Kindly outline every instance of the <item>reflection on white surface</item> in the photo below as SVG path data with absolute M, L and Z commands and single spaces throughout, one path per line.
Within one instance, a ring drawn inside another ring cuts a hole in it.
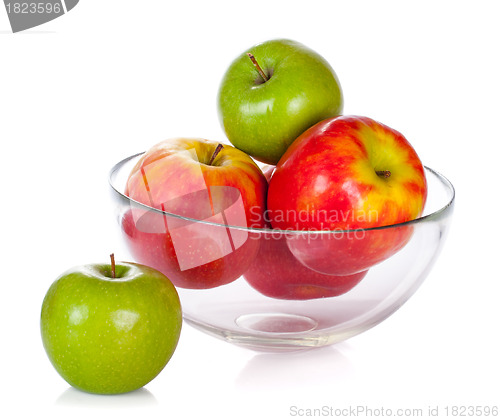
M 318 386 L 335 381 L 342 382 L 349 378 L 354 376 L 354 367 L 351 362 L 339 349 L 347 344 L 339 344 L 332 346 L 314 349 L 280 353 L 258 353 L 248 361 L 235 380 L 235 386 L 241 390 L 260 390 L 264 387 L 268 389 L 280 389 L 299 384 L 301 388 L 312 386 Z
M 154 406 L 159 403 L 153 394 L 145 388 L 141 388 L 135 391 L 123 394 L 113 395 L 104 395 L 92 394 L 80 391 L 72 387 L 70 387 L 60 395 L 55 402 L 55 405 L 60 406 L 80 408 L 117 408 Z

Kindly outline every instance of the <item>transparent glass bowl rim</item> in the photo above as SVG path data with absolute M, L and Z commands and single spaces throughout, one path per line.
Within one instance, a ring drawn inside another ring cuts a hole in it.
M 266 233 L 275 235 L 279 234 L 290 235 L 299 235 L 338 234 L 346 234 L 360 232 L 365 232 L 396 228 L 421 223 L 438 219 L 454 204 L 455 198 L 455 189 L 452 183 L 444 176 L 438 172 L 424 165 L 425 169 L 437 177 L 451 192 L 451 197 L 447 203 L 441 208 L 433 212 L 405 222 L 368 228 L 363 228 L 344 230 L 337 229 L 333 230 L 285 230 L 270 228 L 258 228 L 229 225 L 181 216 L 173 213 L 166 212 L 139 202 L 127 196 L 114 185 L 114 174 L 127 162 L 145 153 L 146 152 L 140 152 L 123 159 L 113 166 L 109 173 L 108 181 L 112 189 L 124 200 L 131 202 L 137 207 L 156 213 L 186 221 L 232 229 L 258 233 Z

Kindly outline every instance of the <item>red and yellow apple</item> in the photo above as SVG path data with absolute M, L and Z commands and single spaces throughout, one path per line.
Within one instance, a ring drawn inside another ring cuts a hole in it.
M 363 271 L 391 256 L 405 245 L 411 236 L 412 230 L 411 224 L 403 224 L 418 217 L 422 214 L 426 199 L 427 187 L 423 166 L 416 152 L 406 138 L 396 130 L 366 117 L 354 116 L 343 116 L 325 120 L 310 128 L 297 138 L 287 150 L 278 163 L 269 184 L 268 197 L 268 218 L 275 229 L 307 231 L 300 235 L 291 235 L 287 241 L 289 249 L 297 259 L 310 268 L 322 273 L 338 275 L 347 275 Z
M 288 248 L 286 236 L 293 236 L 285 233 L 273 232 L 263 235 L 257 256 L 244 275 L 245 280 L 255 289 L 266 296 L 279 299 L 290 300 L 305 300 L 339 296 L 349 291 L 365 277 L 367 270 L 355 274 L 344 276 L 327 275 L 311 270 L 298 261 Z
M 244 273 L 256 256 L 259 245 L 258 236 L 245 228 L 264 226 L 264 217 L 267 182 L 261 170 L 247 154 L 229 145 L 218 147 L 218 143 L 202 139 L 175 138 L 161 142 L 145 153 L 132 169 L 126 185 L 125 194 L 130 198 L 144 205 L 132 206 L 122 219 L 122 228 L 129 248 L 137 261 L 161 271 L 178 287 L 189 288 L 211 288 L 232 282 Z

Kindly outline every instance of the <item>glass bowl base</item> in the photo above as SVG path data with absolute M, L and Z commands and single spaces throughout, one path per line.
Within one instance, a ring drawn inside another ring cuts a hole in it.
M 267 313 L 245 313 L 234 318 L 234 328 L 226 328 L 216 327 L 184 316 L 184 321 L 189 325 L 207 334 L 230 343 L 256 351 L 275 352 L 298 351 L 327 346 L 343 341 L 360 332 L 351 330 L 347 331 L 326 331 L 320 328 L 321 319 L 317 319 L 313 316 L 305 316 L 281 312 L 271 312 Z
M 314 330 L 319 325 L 315 320 L 308 317 L 285 313 L 256 313 L 243 315 L 235 319 L 236 325 L 243 328 L 260 333 L 300 333 Z
M 299 337 L 289 333 L 252 333 L 251 329 L 246 333 L 242 331 L 227 331 L 209 326 L 205 324 L 185 318 L 185 322 L 195 328 L 207 334 L 225 341 L 232 344 L 249 349 L 262 352 L 288 352 L 306 350 L 319 347 L 323 347 L 345 339 L 341 338 L 337 340 L 326 340 L 325 336 L 317 337 Z M 278 320 L 276 314 L 270 319 L 261 316 L 264 314 L 255 314 L 255 321 L 261 325 L 267 325 L 267 327 L 275 327 L 277 322 L 283 322 L 284 318 L 281 313 Z M 314 323 L 314 320 L 309 319 L 306 323 Z M 252 314 L 248 319 L 253 318 Z M 293 325 L 294 319 L 290 325 Z

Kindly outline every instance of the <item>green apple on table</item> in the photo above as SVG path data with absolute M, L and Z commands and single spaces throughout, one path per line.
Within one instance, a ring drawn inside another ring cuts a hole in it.
M 139 389 L 158 375 L 173 355 L 179 339 L 182 322 L 181 307 L 177 291 L 167 277 L 153 269 L 142 265 L 122 262 L 115 265 L 113 256 L 110 264 L 95 264 L 76 267 L 62 274 L 50 287 L 43 301 L 41 313 L 41 334 L 44 347 L 51 362 L 60 375 L 71 385 L 86 392 L 100 394 L 119 394 Z
M 343 107 L 343 95 L 337 76 L 328 62 L 316 52 L 297 42 L 285 39 L 277 39 L 258 44 L 244 52 L 233 61 L 223 77 L 219 89 L 217 102 L 220 121 L 229 140 L 233 145 L 258 160 L 270 164 L 276 164 L 291 143 L 304 131 L 319 121 L 341 114 Z

